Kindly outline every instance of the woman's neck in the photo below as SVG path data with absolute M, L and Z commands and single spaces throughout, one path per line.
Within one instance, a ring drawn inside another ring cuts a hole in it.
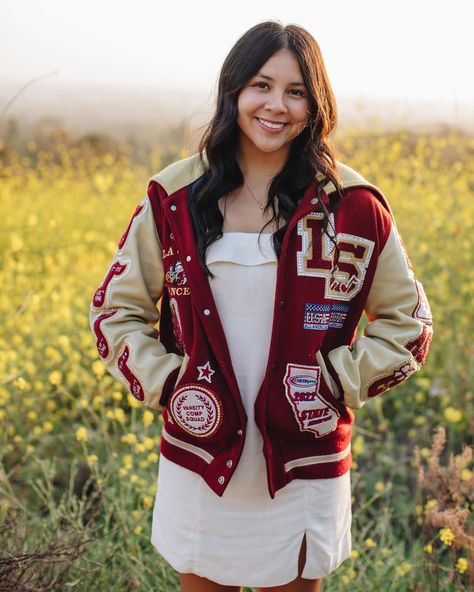
M 253 144 L 242 146 L 242 143 L 236 154 L 236 158 L 245 180 L 250 186 L 257 187 L 268 186 L 276 175 L 283 167 L 287 158 L 287 151 L 263 152 L 257 148 Z

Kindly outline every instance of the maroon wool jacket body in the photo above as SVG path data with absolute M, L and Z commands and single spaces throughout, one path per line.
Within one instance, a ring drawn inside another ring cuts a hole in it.
M 338 477 L 351 468 L 351 436 L 354 414 L 367 400 L 404 381 L 424 363 L 432 336 L 432 316 L 423 288 L 416 278 L 396 228 L 390 206 L 380 190 L 344 164 L 338 163 L 347 196 L 330 218 L 340 252 L 338 266 L 333 265 L 333 244 L 322 232 L 322 212 L 316 193 L 318 176 L 308 188 L 289 223 L 278 262 L 272 334 L 264 378 L 255 403 L 255 419 L 263 439 L 269 493 L 272 497 L 294 478 L 313 479 Z M 146 197 L 141 201 L 119 242 L 117 252 L 91 303 L 90 320 L 100 354 L 110 372 L 147 406 L 162 410 L 164 422 L 160 452 L 170 460 L 199 474 L 217 495 L 222 496 L 239 462 L 244 444 L 247 420 L 219 316 L 208 279 L 200 265 L 188 201 L 191 187 L 204 173 L 197 155 L 173 164 L 150 179 Z M 369 321 L 363 335 L 356 337 L 358 323 L 364 310 Z M 329 182 L 318 196 L 327 204 L 334 186 Z

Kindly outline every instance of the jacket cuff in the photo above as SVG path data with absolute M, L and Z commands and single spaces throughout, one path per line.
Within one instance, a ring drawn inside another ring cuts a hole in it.
M 166 406 L 176 383 L 178 375 L 180 371 L 180 367 L 178 367 L 169 374 L 164 383 L 161 396 L 160 395 L 159 403 L 162 407 Z

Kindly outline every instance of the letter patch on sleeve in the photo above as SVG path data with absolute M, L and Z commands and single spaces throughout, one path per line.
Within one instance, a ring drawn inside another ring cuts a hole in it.
M 310 366 L 288 363 L 284 380 L 286 396 L 292 408 L 296 420 L 301 431 L 308 431 L 314 433 L 315 437 L 322 437 L 335 430 L 340 416 L 340 412 L 319 394 L 321 371 L 320 366 Z
M 216 395 L 208 388 L 198 385 L 186 385 L 176 390 L 173 394 L 168 405 L 168 408 L 176 424 L 188 433 L 198 437 L 208 437 L 212 435 L 220 425 L 222 420 L 222 413 L 221 404 Z

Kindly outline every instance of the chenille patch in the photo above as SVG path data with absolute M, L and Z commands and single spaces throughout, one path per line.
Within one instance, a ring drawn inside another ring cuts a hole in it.
M 288 363 L 284 380 L 285 392 L 300 430 L 311 432 L 317 437 L 321 437 L 336 430 L 340 415 L 339 411 L 320 395 L 319 390 L 321 371 L 320 366 L 310 366 Z
M 96 346 L 100 355 L 102 359 L 106 359 L 109 355 L 110 351 L 110 347 L 104 331 L 101 326 L 101 323 L 105 320 L 116 314 L 117 310 L 102 314 L 98 316 L 94 322 L 93 326 L 94 332 L 96 336 Z
M 124 277 L 124 274 L 128 273 L 129 263 L 128 261 L 122 262 L 116 259 L 110 266 L 104 279 L 102 283 L 99 287 L 94 295 L 93 300 L 93 306 L 96 308 L 101 308 L 106 301 L 106 296 L 109 285 L 112 281 L 120 277 Z
M 118 368 L 121 373 L 125 378 L 129 384 L 129 388 L 131 393 L 137 400 L 142 401 L 144 400 L 144 391 L 143 387 L 138 378 L 134 373 L 131 368 L 129 363 L 130 353 L 130 349 L 127 344 L 119 357 L 117 362 Z
M 305 303 L 303 328 L 309 330 L 327 330 L 331 328 L 339 329 L 342 328 L 350 309 L 348 305 L 332 303 L 334 304 L 317 304 Z
M 121 237 L 118 244 L 118 249 L 122 249 L 127 239 L 133 222 L 137 218 L 145 213 L 146 209 L 146 201 L 137 206 L 133 215 L 125 231 Z
M 208 388 L 200 385 L 186 385 L 176 390 L 173 394 L 168 405 L 168 408 L 176 424 L 188 433 L 198 437 L 209 437 L 215 432 L 222 422 L 222 413 L 221 404 L 215 393 Z

